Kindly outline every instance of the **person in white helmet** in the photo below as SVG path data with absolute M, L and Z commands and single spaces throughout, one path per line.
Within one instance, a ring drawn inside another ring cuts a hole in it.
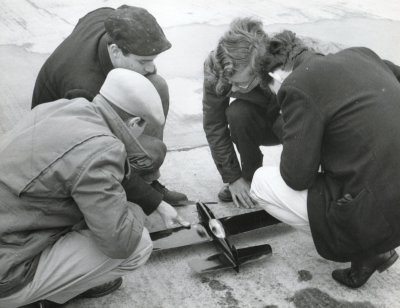
M 55 307 L 79 295 L 83 297 L 93 297 L 105 295 L 117 289 L 122 284 L 121 276 L 129 273 L 146 262 L 152 252 L 152 243 L 144 224 L 145 214 L 141 207 L 128 201 L 122 182 L 133 173 L 140 172 L 146 177 L 154 177 L 165 156 L 166 146 L 157 138 L 141 135 L 145 125 L 162 124 L 165 120 L 158 93 L 150 81 L 140 74 L 126 69 L 114 69 L 108 75 L 98 95 L 90 102 L 83 98 L 61 99 L 51 104 L 44 104 L 34 109 L 0 140 L 0 307 Z M 176 223 L 188 225 L 177 213 L 173 207 L 162 201 L 156 209 L 168 227 Z

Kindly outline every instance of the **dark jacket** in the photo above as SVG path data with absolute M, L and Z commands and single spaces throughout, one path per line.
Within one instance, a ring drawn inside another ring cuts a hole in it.
M 73 229 L 80 229 L 86 224 L 97 246 L 103 253 L 111 258 L 122 259 L 127 258 L 136 248 L 141 238 L 145 217 L 141 209 L 136 205 L 127 201 L 126 195 L 121 183 L 128 173 L 127 156 L 138 151 L 139 145 L 136 139 L 110 105 L 101 96 L 97 96 L 92 103 L 82 98 L 71 100 L 60 100 L 51 104 L 42 105 L 36 108 L 8 133 L 1 138 L 0 145 L 0 298 L 16 292 L 32 280 L 42 251 L 53 244 L 63 235 Z
M 32 108 L 42 103 L 54 101 L 61 98 L 70 98 L 83 97 L 90 101 L 97 95 L 109 71 L 114 68 L 108 55 L 106 33 L 104 26 L 104 21 L 109 14 L 115 10 L 111 8 L 101 8 L 91 12 L 81 18 L 71 34 L 59 45 L 46 61 L 39 72 L 34 89 L 32 100 Z
M 224 95 L 217 95 L 215 87 L 217 77 L 213 71 L 213 57 L 211 52 L 204 65 L 203 105 L 203 126 L 214 162 L 222 178 L 224 183 L 232 183 L 242 176 L 241 168 L 236 155 L 230 133 L 226 112 L 231 98 L 236 98 L 254 103 L 265 108 L 271 119 L 276 119 L 279 114 L 279 108 L 276 102 L 276 96 L 271 92 L 267 93 L 258 86 L 248 93 L 233 92 L 228 89 Z
M 349 261 L 361 256 L 385 252 L 400 245 L 400 158 L 400 84 L 398 78 L 400 74 L 400 68 L 389 62 L 384 62 L 373 52 L 366 48 L 352 48 L 326 56 L 312 56 L 297 65 L 292 73 L 284 82 L 278 93 L 278 101 L 282 109 L 283 123 L 283 149 L 280 168 L 282 177 L 289 186 L 296 190 L 308 189 L 308 212 L 313 239 L 319 253 L 325 258 L 336 261 Z M 353 201 L 341 206 L 336 201 L 345 194 L 351 194 Z
M 108 53 L 107 46 L 106 32 L 104 26 L 104 20 L 115 9 L 109 8 L 101 8 L 91 12 L 81 18 L 71 34 L 62 42 L 46 61 L 41 69 L 37 78 L 33 94 L 32 103 L 32 108 L 40 104 L 47 102 L 51 102 L 61 98 L 66 98 L 70 99 L 79 97 L 83 97 L 90 101 L 97 95 L 108 73 L 113 67 Z M 129 200 L 142 206 L 145 212 L 149 214 L 158 206 L 162 199 L 162 195 L 141 179 L 137 174 L 133 174 L 130 180 L 123 184 L 127 192 Z

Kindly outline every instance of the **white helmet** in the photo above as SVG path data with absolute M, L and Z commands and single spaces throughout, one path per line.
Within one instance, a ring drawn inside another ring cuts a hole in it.
M 152 122 L 161 125 L 163 125 L 165 121 L 161 99 L 156 89 L 153 85 L 147 78 L 140 74 L 131 70 L 120 68 L 116 68 L 109 72 L 99 92 L 103 97 L 124 111 L 134 116 L 140 117 L 147 122 Z

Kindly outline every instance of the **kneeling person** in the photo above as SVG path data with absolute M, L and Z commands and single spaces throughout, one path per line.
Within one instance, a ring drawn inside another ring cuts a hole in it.
M 71 98 L 84 97 L 91 102 L 99 91 L 108 73 L 114 68 L 122 68 L 134 71 L 144 76 L 153 84 L 161 98 L 160 105 L 163 109 L 163 115 L 167 118 L 169 107 L 169 92 L 167 83 L 157 72 L 154 62 L 158 55 L 169 49 L 171 45 L 154 16 L 145 9 L 138 7 L 123 5 L 116 9 L 106 7 L 97 9 L 80 18 L 72 33 L 56 48 L 43 65 L 38 75 L 35 85 L 32 100 L 32 108 L 45 103 L 53 102 L 62 98 Z M 147 184 L 139 183 L 141 179 L 133 176 L 130 181 L 126 181 L 123 185 L 127 193 L 129 201 L 150 207 L 156 207 L 163 200 L 175 206 L 183 205 L 187 198 L 185 194 L 168 189 L 157 180 Z M 163 135 L 165 124 L 148 123 L 143 134 L 163 140 Z
M 0 306 L 9 308 L 34 303 L 32 307 L 52 307 L 52 302 L 63 303 L 80 294 L 92 297 L 104 295 L 118 288 L 121 283 L 121 276 L 129 273 L 145 263 L 152 252 L 152 244 L 148 232 L 144 227 L 145 216 L 141 207 L 128 201 L 122 182 L 128 177 L 139 172 L 151 175 L 162 163 L 166 152 L 165 145 L 156 138 L 141 136 L 144 126 L 153 123 L 162 125 L 165 120 L 158 93 L 150 81 L 138 73 L 123 69 L 115 69 L 109 73 L 98 95 L 90 102 L 83 98 L 63 99 L 36 107 L 18 124 L 0 139 Z M 156 208 L 168 226 L 175 222 L 186 224 L 177 214 L 176 210 L 162 201 Z
M 272 39 L 269 50 L 270 56 L 265 58 L 262 69 L 264 81 L 269 82 L 272 89 L 277 92 L 277 99 L 282 111 L 283 125 L 283 148 L 280 167 L 262 167 L 256 171 L 251 187 L 251 196 L 272 215 L 289 224 L 311 232 L 318 253 L 324 258 L 339 262 L 351 262 L 351 268 L 334 270 L 332 275 L 335 280 L 348 287 L 357 288 L 363 285 L 377 269 L 381 272 L 391 266 L 398 258 L 395 248 L 400 245 L 400 230 L 399 226 L 400 212 L 399 199 L 400 165 L 398 157 L 400 150 L 400 110 L 399 106 L 400 88 L 400 68 L 389 61 L 383 60 L 368 48 L 351 48 L 325 56 L 312 53 L 290 32 L 283 32 Z

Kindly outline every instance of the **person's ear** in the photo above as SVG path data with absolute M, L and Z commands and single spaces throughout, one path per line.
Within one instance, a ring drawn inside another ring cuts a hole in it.
M 141 118 L 142 117 L 134 117 L 130 118 L 127 122 L 128 127 L 141 126 L 142 123 L 143 125 L 143 122 Z
M 126 121 L 126 123 L 129 128 L 134 135 L 137 136 L 141 135 L 143 133 L 145 126 L 146 128 L 146 123 L 141 117 L 137 117 L 135 116 Z
M 116 44 L 113 44 L 109 45 L 110 56 L 114 59 L 118 59 L 122 53 L 122 51 Z

